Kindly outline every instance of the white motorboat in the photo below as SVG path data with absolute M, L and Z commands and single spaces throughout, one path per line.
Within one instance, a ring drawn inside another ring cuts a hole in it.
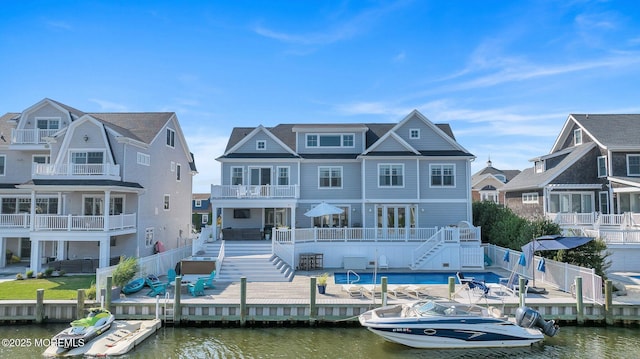
M 385 306 L 365 312 L 359 316 L 360 323 L 369 330 L 389 341 L 417 348 L 473 348 L 496 347 L 516 347 L 527 346 L 543 340 L 544 335 L 553 336 L 560 330 L 554 321 L 545 321 L 538 312 L 528 307 L 518 308 L 514 322 L 508 319 L 496 308 L 448 301 L 420 300 L 415 302 Z

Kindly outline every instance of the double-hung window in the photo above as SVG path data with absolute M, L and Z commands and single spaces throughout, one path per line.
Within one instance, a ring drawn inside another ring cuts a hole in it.
M 455 187 L 455 165 L 451 164 L 430 164 L 430 183 L 431 187 Z
M 166 131 L 166 145 L 173 148 L 175 147 L 175 132 L 173 129 L 167 128 Z
M 232 167 L 231 170 L 231 185 L 242 185 L 243 183 L 243 168 L 241 167 Z
M 4 176 L 6 173 L 6 157 L 5 155 L 1 155 L 0 158 L 0 176 Z
M 284 186 L 289 185 L 289 167 L 278 167 L 277 170 L 277 184 L 281 186 Z
M 631 154 L 627 155 L 627 172 L 629 176 L 640 176 L 640 155 L 632 154 L 634 155 Z
M 318 171 L 319 173 L 319 188 L 342 188 L 342 167 L 319 167 Z
M 378 166 L 379 180 L 378 187 L 404 187 L 404 165 L 400 164 L 381 164 Z
M 597 159 L 598 177 L 606 177 L 607 175 L 606 156 L 599 156 Z

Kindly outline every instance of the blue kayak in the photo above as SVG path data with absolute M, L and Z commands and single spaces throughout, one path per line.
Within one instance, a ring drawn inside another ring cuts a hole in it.
M 127 284 L 122 288 L 122 292 L 125 294 L 131 294 L 135 293 L 139 291 L 144 287 L 145 283 L 145 282 L 144 278 L 137 278 Z

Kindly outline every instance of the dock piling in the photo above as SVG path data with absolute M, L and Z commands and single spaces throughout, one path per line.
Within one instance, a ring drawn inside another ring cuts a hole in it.
M 386 306 L 387 304 L 387 285 L 388 279 L 386 276 L 381 278 L 382 299 L 382 306 Z
M 35 318 L 35 322 L 39 324 L 43 323 L 44 319 L 44 289 L 37 289 L 36 294 L 36 305 Z
M 585 321 L 584 312 L 584 306 L 582 286 L 582 277 L 578 275 L 575 279 L 576 297 L 576 303 L 577 315 L 576 320 L 579 325 L 583 325 Z
M 311 277 L 310 278 L 310 285 L 309 289 L 310 295 L 310 300 L 309 321 L 310 325 L 314 325 L 317 315 L 318 311 L 316 299 L 317 299 L 316 290 L 316 288 L 317 278 L 313 276 Z
M 240 280 L 240 324 L 243 328 L 246 324 L 247 314 L 247 278 L 245 277 L 241 277 Z
M 79 289 L 78 288 L 77 293 L 76 318 L 82 318 L 84 317 L 85 297 L 85 290 L 83 289 Z
M 181 312 L 182 314 L 181 305 L 181 292 L 182 276 L 178 276 L 175 278 L 174 289 L 175 287 L 174 300 L 174 307 L 173 311 L 174 319 L 174 323 L 179 326 L 181 319 Z M 166 311 L 166 306 L 165 309 Z

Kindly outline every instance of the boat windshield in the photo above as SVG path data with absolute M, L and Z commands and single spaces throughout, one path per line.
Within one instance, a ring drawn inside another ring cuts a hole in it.
M 420 302 L 415 308 L 416 313 L 421 316 L 446 315 L 451 315 L 451 307 L 447 306 L 437 303 L 433 301 L 427 301 L 425 302 Z

